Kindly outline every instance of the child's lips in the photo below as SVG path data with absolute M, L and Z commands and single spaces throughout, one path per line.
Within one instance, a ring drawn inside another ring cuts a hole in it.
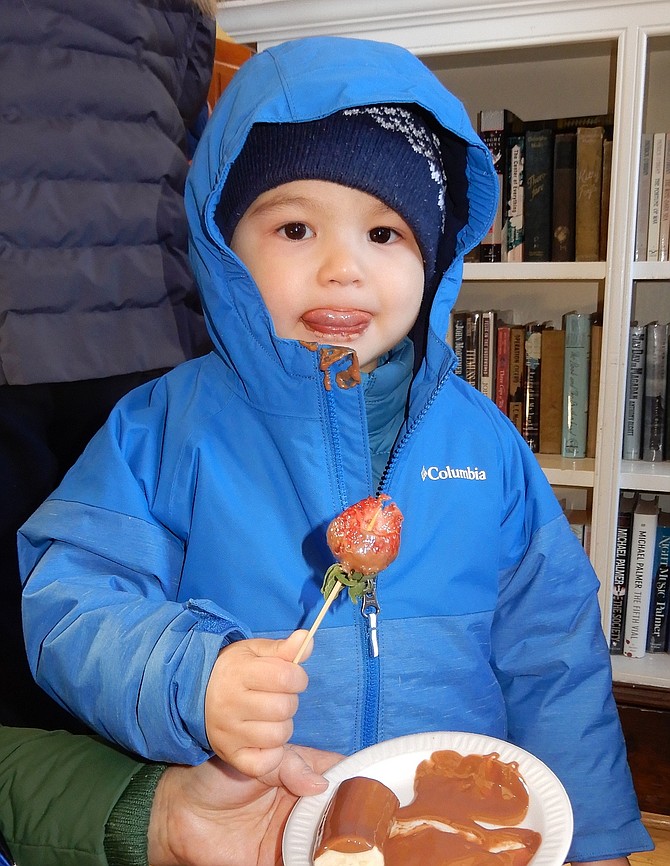
M 366 331 L 372 319 L 372 313 L 356 309 L 352 310 L 345 310 L 325 308 L 317 308 L 304 313 L 302 317 L 303 324 L 314 333 L 329 337 L 357 337 Z

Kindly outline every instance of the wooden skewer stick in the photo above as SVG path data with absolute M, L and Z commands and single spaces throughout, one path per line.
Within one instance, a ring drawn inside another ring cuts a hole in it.
M 343 588 L 343 584 L 338 581 L 336 581 L 324 603 L 316 619 L 310 629 L 292 663 L 298 664 L 302 658 L 310 639 L 311 639 L 318 628 L 326 613 L 332 603 Z

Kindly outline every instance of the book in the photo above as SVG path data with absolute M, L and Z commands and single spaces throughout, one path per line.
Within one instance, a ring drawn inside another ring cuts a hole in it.
M 524 122 L 525 129 L 549 129 L 555 132 L 567 131 L 571 131 L 575 132 L 579 127 L 591 127 L 602 126 L 607 135 L 611 136 L 613 132 L 614 122 L 614 114 L 609 112 L 608 113 L 585 115 L 556 117 L 540 119 L 528 120 Z
M 553 169 L 552 228 L 552 242 L 551 261 L 575 261 L 575 207 L 576 185 L 576 132 L 564 132 L 555 134 L 554 145 Z
M 553 133 L 550 128 L 543 129 L 527 129 L 525 134 L 524 193 L 524 261 L 533 262 L 545 262 L 551 260 L 552 173 L 553 157 Z
M 576 135 L 576 189 L 575 212 L 575 261 L 598 261 L 600 253 L 600 219 L 604 128 L 600 126 L 594 127 L 578 127 Z
M 646 261 L 659 261 L 659 254 L 661 208 L 662 190 L 665 161 L 665 151 L 666 137 L 665 133 L 654 133 L 652 139 L 652 149 L 650 173 L 650 192 L 648 217 Z
M 630 326 L 629 333 L 624 414 L 624 423 L 622 457 L 627 460 L 639 460 L 641 455 L 642 423 L 646 345 L 646 328 L 634 321 Z
M 542 363 L 540 370 L 540 429 L 539 433 L 540 451 L 547 454 L 560 454 L 562 445 L 562 431 L 565 331 L 561 329 L 546 328 L 542 331 L 541 342 Z
M 601 194 L 599 243 L 599 258 L 604 262 L 607 258 L 607 253 L 609 233 L 609 218 L 612 165 L 613 143 L 612 139 L 606 137 L 603 141 Z
M 600 388 L 601 358 L 602 346 L 602 324 L 592 317 L 590 346 L 589 382 L 587 421 L 587 435 L 586 456 L 591 458 L 595 456 L 598 426 L 598 407 Z
M 648 498 L 639 497 L 633 512 L 626 612 L 624 634 L 624 656 L 640 659 L 645 653 L 648 627 L 656 531 L 658 522 L 658 497 Z
M 666 143 L 664 169 L 661 199 L 661 210 L 659 234 L 659 261 L 666 261 L 670 260 L 670 152 L 670 131 L 666 135 Z
M 467 311 L 454 311 L 451 316 L 453 339 L 452 347 L 456 355 L 457 361 L 457 365 L 454 372 L 460 377 L 464 377 L 465 363 L 465 336 Z
M 479 336 L 479 390 L 491 399 L 495 400 L 495 375 L 496 353 L 496 335 L 497 311 L 493 310 L 486 310 L 481 313 Z
M 659 511 L 655 541 L 654 562 L 652 572 L 652 582 L 646 651 L 650 653 L 665 652 L 668 648 L 668 620 L 670 616 L 670 587 L 668 583 L 670 572 L 670 513 Z
M 588 314 L 572 311 L 563 316 L 563 325 L 565 333 L 564 381 L 562 424 L 562 444 L 561 453 L 563 457 L 582 458 L 586 455 L 590 344 L 591 319 Z
M 630 546 L 632 526 L 632 518 L 637 496 L 623 493 L 620 495 L 616 534 L 610 630 L 609 646 L 611 654 L 623 654 L 626 605 L 630 557 Z
M 638 188 L 636 210 L 636 228 L 634 254 L 635 261 L 645 261 L 647 253 L 647 238 L 649 215 L 650 185 L 651 179 L 651 159 L 653 138 L 652 134 L 643 133 L 641 139 Z
M 529 322 L 525 327 L 523 393 L 522 435 L 533 452 L 539 452 L 540 448 L 539 436 L 540 430 L 540 416 L 541 396 L 540 392 L 541 358 L 541 342 L 543 325 L 537 322 Z
M 496 368 L 495 375 L 496 379 L 495 400 L 497 406 L 504 414 L 508 414 L 509 391 L 510 355 L 510 334 L 511 326 L 504 322 L 498 322 L 496 330 Z
M 503 226 L 503 260 L 514 262 L 522 262 L 524 245 L 524 220 L 525 162 L 525 138 L 523 134 L 509 136 L 507 143 L 506 166 L 506 207 L 505 220 Z
M 651 322 L 646 327 L 646 340 L 642 432 L 642 461 L 659 462 L 664 460 L 665 450 L 666 403 L 667 381 L 668 333 L 668 325 Z
M 565 511 L 571 531 L 582 545 L 588 555 L 589 551 L 590 541 L 591 513 L 588 509 L 576 509 L 572 508 Z
M 479 385 L 479 337 L 481 314 L 479 311 L 469 311 L 466 316 L 465 323 L 464 371 L 463 376 L 467 382 L 477 389 Z
M 523 404 L 524 398 L 523 387 L 524 377 L 525 325 L 512 325 L 510 329 L 509 374 L 509 393 L 507 414 L 519 432 L 523 435 Z
M 503 227 L 506 211 L 506 191 L 507 187 L 506 172 L 507 139 L 513 131 L 520 133 L 523 129 L 523 123 L 514 113 L 506 109 L 481 110 L 478 114 L 477 121 L 479 135 L 490 151 L 499 181 L 498 209 L 494 221 L 480 244 L 480 262 L 498 262 L 502 260 L 503 244 Z

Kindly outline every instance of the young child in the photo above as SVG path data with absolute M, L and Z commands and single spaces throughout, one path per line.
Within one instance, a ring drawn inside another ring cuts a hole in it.
M 462 106 L 414 56 L 398 46 L 339 38 L 307 38 L 261 52 L 243 66 L 215 109 L 196 153 L 186 194 L 194 263 L 215 350 L 125 397 L 63 483 L 21 530 L 25 623 L 29 655 L 38 682 L 99 732 L 151 758 L 195 764 L 215 752 L 254 776 L 275 766 L 287 740 L 348 754 L 383 739 L 429 730 L 465 730 L 506 738 L 538 756 L 556 772 L 568 790 L 576 816 L 572 861 L 612 859 L 650 847 L 632 786 L 611 686 L 608 650 L 600 626 L 596 578 L 534 456 L 495 404 L 454 375 L 455 357 L 445 341 L 450 310 L 460 288 L 463 254 L 482 239 L 496 212 L 498 184 L 488 151 L 473 130 Z M 355 606 L 343 593 L 327 614 L 304 669 L 290 661 L 317 612 L 323 574 L 332 561 L 325 539 L 327 525 L 343 508 L 379 490 L 389 494 L 405 515 L 399 556 Z

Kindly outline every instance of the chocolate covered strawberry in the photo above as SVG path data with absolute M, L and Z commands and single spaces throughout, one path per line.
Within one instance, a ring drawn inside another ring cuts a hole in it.
M 330 605 L 344 586 L 348 587 L 350 597 L 353 602 L 365 592 L 371 578 L 392 563 L 398 555 L 403 514 L 386 493 L 375 497 L 368 497 L 347 508 L 330 523 L 327 530 L 327 542 L 337 562 L 328 568 L 321 589 L 325 602 L 294 661 L 299 662 L 306 646 L 318 627 Z
M 368 576 L 373 575 L 386 568 L 397 556 L 400 543 L 400 534 L 403 518 L 401 511 L 388 495 L 382 494 L 377 497 L 369 497 L 352 505 L 331 521 L 327 531 L 327 542 L 333 554 L 346 570 Z

